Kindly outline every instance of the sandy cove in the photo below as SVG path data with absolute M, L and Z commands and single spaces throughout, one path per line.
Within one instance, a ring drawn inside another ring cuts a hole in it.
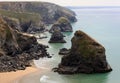
M 41 70 L 34 67 L 28 67 L 24 70 L 20 70 L 15 72 L 10 72 L 0 73 L 0 83 L 15 83 L 15 80 L 19 79 L 28 74 L 33 73 Z

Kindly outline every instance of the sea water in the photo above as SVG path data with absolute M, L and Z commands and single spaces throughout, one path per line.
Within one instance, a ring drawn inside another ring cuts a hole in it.
M 48 42 L 51 34 L 49 33 L 44 33 L 49 37 L 46 39 L 38 40 L 38 42 L 48 45 L 49 45 L 48 52 L 54 57 L 47 59 L 49 58 L 43 58 L 39 60 L 34 61 L 35 65 L 39 68 L 48 69 L 50 70 L 44 73 L 43 74 L 39 74 L 39 72 L 37 75 L 30 78 L 32 80 L 38 80 L 33 82 L 36 83 L 120 83 L 120 8 L 104 8 L 106 7 L 101 8 L 97 8 L 93 7 L 95 8 L 82 8 L 72 9 L 76 14 L 77 16 L 75 17 L 79 20 L 77 22 L 72 24 L 74 32 L 73 30 L 72 34 L 71 32 L 64 33 L 64 35 L 66 35 L 65 39 L 67 42 L 68 43 L 61 44 L 57 43 L 49 44 Z M 61 75 L 52 71 L 51 70 L 52 68 L 57 67 L 61 60 L 61 58 L 62 56 L 58 54 L 60 48 L 70 48 L 71 46 L 71 38 L 73 37 L 74 33 L 77 30 L 81 30 L 85 32 L 100 43 L 105 47 L 106 51 L 106 55 L 108 63 L 110 64 L 113 70 L 113 71 L 109 73 L 93 74 L 83 74 L 65 75 Z M 37 77 L 38 77 L 38 79 L 34 79 Z M 24 78 L 23 80 L 25 80 Z

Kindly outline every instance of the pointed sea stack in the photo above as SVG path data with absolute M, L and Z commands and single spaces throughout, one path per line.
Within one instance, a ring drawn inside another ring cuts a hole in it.
M 55 30 L 52 34 L 51 39 L 50 37 L 49 43 L 66 43 L 65 39 L 64 41 L 64 36 L 59 30 Z
M 66 55 L 62 57 L 61 63 L 60 63 L 58 68 L 56 68 L 52 69 L 56 72 L 60 73 L 61 74 L 68 74 L 83 73 L 89 74 L 92 73 L 103 73 L 112 71 L 112 70 L 106 59 L 105 50 L 105 48 L 100 44 L 93 39 L 85 33 L 79 30 L 75 32 L 74 36 L 71 41 L 72 41 L 72 46 L 69 53 Z

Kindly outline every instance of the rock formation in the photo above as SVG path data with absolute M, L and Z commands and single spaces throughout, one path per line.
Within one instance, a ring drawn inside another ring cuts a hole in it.
M 112 70 L 106 59 L 105 50 L 105 48 L 100 44 L 93 39 L 85 33 L 79 30 L 75 32 L 74 36 L 71 41 L 72 41 L 72 46 L 69 53 L 67 55 L 63 56 L 63 57 L 60 64 L 59 63 L 59 67 L 54 69 L 54 71 L 55 71 L 61 74 L 68 74 L 83 73 L 101 73 L 108 72 L 112 71 Z
M 31 21 L 27 22 L 21 23 L 21 27 L 23 32 L 32 33 L 37 33 L 44 32 L 46 29 L 46 27 L 44 23 L 40 21 L 37 25 L 38 26 L 34 25 L 36 24 Z
M 60 48 L 59 54 L 62 55 L 67 55 L 70 51 L 70 50 L 66 48 L 62 48 L 61 50 Z
M 65 39 L 64 41 L 64 36 L 59 30 L 55 30 L 52 34 L 50 39 L 49 42 L 50 43 L 66 43 Z
M 36 38 L 33 36 L 27 35 L 29 34 L 24 34 L 16 30 L 14 30 L 7 24 L 8 23 L 4 21 L 2 17 L 0 17 L 0 72 L 14 71 L 24 69 L 28 66 L 30 66 L 30 61 L 34 59 L 39 59 L 41 57 L 46 57 L 44 56 L 48 57 L 47 56 L 49 57 L 49 55 L 46 51 L 46 46 L 39 44 L 37 42 Z
M 20 23 L 18 19 L 9 17 L 7 16 L 1 16 L 7 23 L 11 28 L 15 30 L 22 31 L 22 28 L 20 27 Z
M 55 22 L 61 17 L 65 17 L 71 22 L 75 22 L 77 21 L 75 15 L 75 13 L 69 9 L 68 9 L 64 7 L 58 6 L 58 5 L 46 2 L 4 2 L 2 3 L 1 1 L 0 6 L 0 8 L 5 10 L 9 10 L 13 12 L 14 11 L 18 12 L 22 13 L 20 12 L 25 13 L 23 12 L 27 13 L 25 12 L 30 13 L 36 13 L 40 15 L 42 21 L 46 24 L 51 24 Z
M 16 24 L 15 21 L 14 21 L 10 19 L 6 19 L 10 25 L 16 27 L 17 25 L 17 29 L 19 29 L 21 31 L 29 33 L 43 32 L 46 31 L 46 26 L 44 25 L 52 24 L 56 22 L 60 17 L 64 17 L 68 19 L 71 22 L 75 22 L 77 21 L 75 16 L 76 16 L 74 12 L 69 9 L 50 3 L 44 2 L 1 2 L 0 5 L 0 13 L 1 15 L 16 19 L 17 19 L 19 23 Z M 62 26 L 67 27 L 69 27 L 67 23 L 67 26 L 63 24 Z M 66 27 L 65 30 L 67 30 Z M 21 28 L 18 27 L 20 26 Z
M 50 30 L 49 32 L 52 32 L 50 33 L 55 32 L 53 31 L 57 29 L 60 30 L 62 32 L 72 32 L 73 30 L 71 25 L 68 19 L 64 17 L 60 17 L 62 18 L 59 18 L 57 22 L 54 24 L 53 25 Z

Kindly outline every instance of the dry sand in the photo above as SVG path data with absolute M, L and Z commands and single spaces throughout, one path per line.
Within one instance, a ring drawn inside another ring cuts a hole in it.
M 28 67 L 24 70 L 20 70 L 15 72 L 12 72 L 0 73 L 0 83 L 14 83 L 14 81 L 20 78 L 21 78 L 26 75 L 34 72 L 38 71 L 38 69 L 34 67 Z

